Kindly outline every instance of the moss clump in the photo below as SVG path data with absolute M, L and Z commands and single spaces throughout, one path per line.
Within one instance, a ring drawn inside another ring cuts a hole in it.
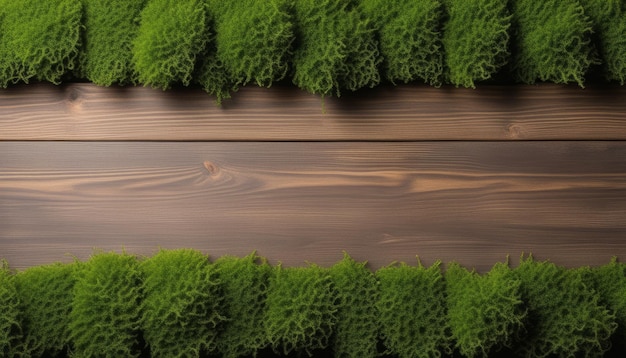
M 515 277 L 508 265 L 500 263 L 495 265 L 487 274 L 481 275 L 467 270 L 456 263 L 448 265 L 445 275 L 447 290 L 448 320 L 456 347 L 464 357 L 486 357 L 503 347 L 511 347 L 519 337 L 524 327 L 525 311 L 520 290 L 521 281 Z
M 575 356 L 588 357 L 601 357 L 610 348 L 610 338 L 616 328 L 615 317 L 600 301 L 600 296 L 584 282 L 582 273 L 578 270 L 567 270 L 548 262 L 538 262 L 530 257 L 521 260 L 519 267 L 513 270 L 521 282 L 521 291 L 528 310 L 527 336 L 517 347 L 518 351 L 526 357 L 545 357 L 550 356 L 571 357 Z
M 358 263 L 346 254 L 343 260 L 331 267 L 329 272 L 335 287 L 338 305 L 337 318 L 335 329 L 334 340 L 332 345 L 335 357 L 347 358 L 352 357 L 357 358 L 378 357 L 377 345 L 378 335 L 378 314 L 375 306 L 378 296 L 378 284 L 372 272 L 365 267 L 366 263 Z
M 224 318 L 221 313 L 222 300 L 219 282 L 215 268 L 209 262 L 207 257 L 198 251 L 190 249 L 163 250 L 141 263 L 141 269 L 145 277 L 143 286 L 144 298 L 142 309 L 143 315 L 141 324 L 146 342 L 149 345 L 152 357 L 197 357 L 215 349 L 218 330 Z
M 333 285 L 328 270 L 312 265 L 307 267 L 284 268 L 280 266 L 275 267 L 270 281 L 267 299 L 267 314 L 265 322 L 267 333 L 271 346 L 276 352 L 287 354 L 294 352 L 311 354 L 314 350 L 326 348 L 329 344 L 336 320 L 337 310 Z
M 512 0 L 513 22 L 516 31 L 514 36 L 515 40 L 513 67 L 515 80 L 527 83 L 533 83 L 538 80 L 559 83 L 575 82 L 582 87 L 586 72 L 594 60 L 591 53 L 590 36 L 592 29 L 591 23 L 577 0 L 548 0 L 540 2 L 532 0 Z
M 174 84 L 181 83 L 186 86 L 191 82 L 192 76 L 198 57 L 205 47 L 208 37 L 208 31 L 206 9 L 202 0 L 148 0 L 147 4 L 141 12 L 140 26 L 137 36 L 134 41 L 133 54 L 133 61 L 140 83 L 157 88 L 167 89 Z
M 20 322 L 21 317 L 20 302 L 15 283 L 15 279 L 9 270 L 6 261 L 0 261 L 0 352 L 0 356 L 5 357 L 12 357 L 18 354 L 22 338 Z
M 33 267 L 21 272 L 16 275 L 16 285 L 21 303 L 23 335 L 23 353 L 34 357 L 55 356 L 70 348 L 70 315 L 72 304 L 75 279 L 75 271 L 78 264 L 54 264 L 42 266 Z
M 361 6 L 368 18 L 372 20 L 380 41 L 380 51 L 383 58 L 382 69 L 385 78 L 393 83 L 400 81 L 406 83 L 416 80 L 421 80 L 432 85 L 441 85 L 443 67 L 443 54 L 441 40 L 441 23 L 443 14 L 441 0 L 425 0 L 421 1 L 401 0 L 391 2 L 383 0 L 361 0 Z
M 83 76 L 97 85 L 108 86 L 115 84 L 124 84 L 136 82 L 136 74 L 133 68 L 132 59 L 132 44 L 137 35 L 139 28 L 139 15 L 144 6 L 145 0 L 128 1 L 124 0 L 83 0 L 84 6 L 84 44 L 81 54 L 81 71 Z
M 79 50 L 80 33 L 82 12 L 82 2 L 73 0 L 0 0 L 0 87 L 6 88 L 10 83 L 27 82 L 33 78 L 58 84 L 64 75 L 74 70 Z
M 224 256 L 217 260 L 215 264 L 219 277 L 222 283 L 224 303 L 224 315 L 229 318 L 217 341 L 217 348 L 223 358 L 234 358 L 242 356 L 253 356 L 260 350 L 269 345 L 266 335 L 264 322 L 267 312 L 266 297 L 272 268 L 266 261 L 255 254 L 251 254 L 243 258 Z
M 448 81 L 456 86 L 475 87 L 476 82 L 490 79 L 503 66 L 507 63 L 509 56 L 509 31 L 511 20 L 507 5 L 507 0 L 444 0 L 448 18 L 445 24 L 443 34 L 443 43 L 445 51 L 446 76 Z M 533 2 L 533 8 L 540 5 Z
M 380 76 L 378 69 L 380 58 L 372 24 L 364 16 L 355 0 L 299 0 L 295 2 L 296 39 L 293 64 L 294 68 L 293 82 L 298 86 L 306 91 L 324 96 L 335 94 L 339 95 L 341 89 L 356 90 L 363 87 L 372 87 L 380 82 Z
M 388 353 L 402 358 L 417 357 L 437 357 L 450 352 L 450 343 L 446 313 L 446 303 L 445 284 L 439 262 L 426 269 L 420 262 L 417 267 L 409 266 L 403 263 L 382 268 L 376 271 L 376 276 L 379 282 L 380 295 L 376 305 L 378 310 L 381 334 Z
M 74 288 L 74 296 L 70 318 L 70 336 L 73 343 L 73 354 L 82 357 L 135 357 L 139 356 L 138 333 L 140 324 L 141 275 L 136 258 L 128 254 L 105 253 L 98 253 L 90 258 L 87 262 L 80 264 L 76 272 L 77 276 Z

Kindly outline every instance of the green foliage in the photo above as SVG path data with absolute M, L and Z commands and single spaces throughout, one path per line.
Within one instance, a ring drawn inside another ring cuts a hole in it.
M 223 331 L 218 338 L 217 345 L 218 350 L 224 358 L 233 358 L 254 355 L 260 350 L 269 345 L 265 330 L 265 321 L 267 310 L 266 300 L 270 276 L 272 272 L 272 268 L 266 261 L 255 254 L 251 254 L 243 258 L 239 258 L 231 256 L 223 256 L 214 263 L 222 284 L 224 303 L 224 315 L 228 318 Z
M 137 35 L 139 27 L 138 18 L 146 0 L 83 0 L 84 8 L 84 45 L 81 52 L 81 71 L 83 76 L 97 85 L 109 86 L 115 83 L 119 84 L 136 83 L 136 77 L 132 62 L 132 44 Z
M 216 270 L 209 262 L 207 257 L 198 251 L 189 249 L 164 250 L 141 263 L 141 269 L 144 275 L 143 293 L 144 291 L 142 326 L 145 340 L 150 347 L 152 357 L 198 357 L 202 354 L 215 349 L 218 330 L 224 318 L 221 313 L 222 298 Z
M 378 283 L 372 272 L 365 267 L 365 263 L 358 263 L 346 254 L 343 260 L 331 267 L 329 272 L 335 287 L 338 305 L 333 346 L 334 356 L 340 358 L 365 358 L 378 356 L 377 345 L 378 333 L 378 316 L 375 304 L 378 298 Z
M 139 356 L 138 335 L 140 323 L 141 275 L 136 258 L 127 254 L 105 253 L 99 253 L 92 256 L 89 261 L 79 265 L 74 290 L 74 296 L 70 318 L 70 335 L 74 348 L 73 353 L 74 357 L 135 357 Z
M 383 72 L 386 79 L 394 83 L 400 81 L 407 83 L 419 79 L 432 85 L 440 85 L 442 80 L 443 63 L 443 54 L 441 40 L 442 5 L 440 0 L 424 0 L 420 1 L 404 0 L 391 1 L 383 0 L 361 0 L 361 5 L 366 16 L 372 20 L 380 40 L 380 51 L 383 58 Z
M 376 271 L 376 276 L 379 282 L 380 295 L 376 305 L 378 310 L 381 334 L 388 352 L 401 358 L 420 357 L 440 357 L 442 353 L 450 351 L 450 347 L 445 300 L 446 302 L 445 284 L 439 262 L 426 269 L 420 262 L 417 267 L 409 266 L 403 263 L 382 268 Z
M 324 349 L 329 345 L 337 315 L 336 298 L 331 278 L 328 271 L 315 265 L 307 267 L 284 268 L 279 266 L 274 269 L 270 281 L 267 299 L 267 314 L 265 322 L 268 338 L 273 349 L 287 354 L 294 352 L 311 354 L 315 349 Z
M 16 275 L 16 285 L 20 300 L 23 315 L 22 319 L 23 335 L 23 351 L 30 356 L 38 357 L 47 356 L 56 356 L 70 347 L 70 315 L 73 299 L 73 291 L 76 277 L 74 272 L 79 264 L 58 264 L 33 267 L 21 272 Z
M 0 87 L 6 88 L 10 83 L 27 82 L 33 78 L 58 84 L 63 76 L 75 68 L 79 45 L 82 11 L 82 2 L 73 0 L 0 0 Z
M 444 0 L 448 17 L 443 33 L 443 44 L 445 51 L 445 58 L 447 77 L 449 82 L 457 86 L 475 87 L 475 82 L 489 79 L 508 61 L 509 29 L 512 20 L 507 7 L 507 0 Z M 539 6 L 536 2 L 532 2 L 534 7 Z
M 9 270 L 6 261 L 0 261 L 0 356 L 5 357 L 10 357 L 17 355 L 21 341 L 21 333 L 20 320 L 21 316 L 19 296 L 18 296 L 14 277 Z
M 448 319 L 457 348 L 464 357 L 485 357 L 505 346 L 510 348 L 519 337 L 523 329 L 526 312 L 521 297 L 520 287 L 521 281 L 514 276 L 511 269 L 506 264 L 498 263 L 486 275 L 480 275 L 475 272 L 471 272 L 453 262 L 446 270 L 445 277 L 447 288 Z
M 548 0 L 539 2 L 534 0 L 513 0 L 513 21 L 515 29 L 515 43 L 513 67 L 515 78 L 521 82 L 532 83 L 538 80 L 559 83 L 577 82 L 582 88 L 586 71 L 595 60 L 591 55 L 590 36 L 592 29 L 591 23 L 577 0 Z
M 138 80 L 145 85 L 165 89 L 176 83 L 187 85 L 191 82 L 193 73 L 198 57 L 202 52 L 206 45 L 208 37 L 208 26 L 205 6 L 202 0 L 149 0 L 142 12 L 138 34 L 134 41 L 133 62 L 138 73 Z
M 600 301 L 600 296 L 586 284 L 581 271 L 577 270 L 567 270 L 548 262 L 538 262 L 530 257 L 522 260 L 514 272 L 521 281 L 522 297 L 526 303 L 528 311 L 527 337 L 516 347 L 525 357 L 546 357 L 550 356 L 571 357 L 577 356 L 586 357 L 601 357 L 609 348 L 611 336 L 617 327 L 614 316 Z

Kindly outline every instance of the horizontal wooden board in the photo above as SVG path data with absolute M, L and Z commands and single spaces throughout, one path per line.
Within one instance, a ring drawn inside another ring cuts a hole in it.
M 343 249 L 359 260 L 369 260 L 374 268 L 397 260 L 413 262 L 416 254 L 426 263 L 455 260 L 483 271 L 510 254 L 514 262 L 524 252 L 570 266 L 605 264 L 614 255 L 626 258 L 626 142 L 536 142 L 300 143 L 14 142 L 0 142 L 0 253 L 15 269 L 72 258 L 68 254 L 86 259 L 94 248 L 150 254 L 160 248 L 193 247 L 219 257 L 224 254 L 244 255 L 254 250 L 274 261 L 299 266 L 307 260 L 327 266 L 341 258 Z
M 626 87 L 612 86 L 590 87 L 586 89 L 549 84 L 537 86 L 482 86 L 475 90 L 449 87 L 437 88 L 420 85 L 384 86 L 322 101 L 319 97 L 305 93 L 292 86 L 277 86 L 269 89 L 253 87 L 243 88 L 220 107 L 203 90 L 182 88 L 164 92 L 160 90 L 140 87 L 106 88 L 81 83 L 56 86 L 47 84 L 21 85 L 0 91 L 0 140 L 82 140 L 245 141 L 345 141 L 500 140 L 626 140 Z

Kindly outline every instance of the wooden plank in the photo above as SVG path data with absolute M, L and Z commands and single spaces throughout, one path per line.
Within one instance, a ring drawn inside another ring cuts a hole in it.
M 337 98 L 327 98 L 323 104 L 319 97 L 304 93 L 293 86 L 277 86 L 270 89 L 251 87 L 244 88 L 221 107 L 216 106 L 213 99 L 199 89 L 178 89 L 165 92 L 142 87 L 104 88 L 85 83 L 54 86 L 45 84 L 16 86 L 0 92 L 0 140 L 125 140 L 204 141 L 356 141 L 488 140 L 626 140 L 626 87 L 612 86 L 591 87 L 586 89 L 548 84 L 539 86 L 482 86 L 477 89 L 435 88 L 424 86 L 384 86 Z
M 224 254 L 245 255 L 255 249 L 273 262 L 281 261 L 288 265 L 301 265 L 306 259 L 327 266 L 340 259 L 344 249 L 359 260 L 369 260 L 374 268 L 398 260 L 413 262 L 417 254 L 427 263 L 439 259 L 485 270 L 510 254 L 514 262 L 524 252 L 570 266 L 603 264 L 615 255 L 626 259 L 626 142 L 431 142 L 409 143 L 239 143 L 116 142 L 0 142 L 0 255 L 16 269 L 70 258 L 67 253 L 86 259 L 94 247 L 144 254 L 154 253 L 158 248 L 193 247 L 219 257 Z

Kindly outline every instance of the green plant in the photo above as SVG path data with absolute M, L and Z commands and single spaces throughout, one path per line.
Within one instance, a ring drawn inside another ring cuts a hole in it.
M 267 312 L 266 300 L 270 276 L 273 268 L 262 258 L 253 253 L 243 258 L 239 258 L 231 256 L 224 256 L 215 261 L 216 269 L 222 285 L 224 304 L 224 314 L 228 319 L 223 330 L 218 338 L 217 349 L 224 358 L 233 358 L 254 355 L 259 351 L 269 345 L 265 329 L 265 319 Z
M 222 299 L 219 281 L 216 270 L 209 262 L 207 257 L 197 250 L 187 249 L 163 250 L 140 264 L 144 277 L 143 289 L 144 297 L 142 308 L 143 315 L 141 324 L 146 342 L 150 347 L 152 357 L 198 357 L 202 354 L 214 350 L 219 328 L 224 319 L 221 311 Z
M 21 328 L 20 324 L 21 314 L 19 296 L 18 296 L 14 277 L 9 270 L 7 262 L 2 260 L 0 263 L 0 350 L 0 356 L 5 357 L 11 357 L 19 353 L 21 342 Z
M 336 299 L 332 282 L 328 270 L 314 265 L 303 267 L 284 268 L 280 265 L 274 268 L 270 281 L 267 297 L 267 313 L 265 324 L 270 345 L 276 352 L 287 354 L 294 352 L 311 354 L 315 349 L 324 349 L 329 345 L 337 315 Z
M 507 264 L 497 263 L 486 275 L 480 275 L 473 271 L 469 271 L 456 263 L 452 263 L 446 268 L 445 277 L 447 292 L 448 320 L 456 347 L 464 357 L 486 357 L 503 347 L 510 347 L 519 339 L 524 327 L 525 311 L 520 290 L 521 281 L 513 275 L 512 271 Z
M 23 352 L 35 357 L 56 356 L 71 347 L 70 334 L 70 314 L 72 305 L 75 280 L 75 270 L 79 264 L 61 264 L 56 264 L 33 267 L 17 273 L 15 277 L 17 290 L 21 305 L 23 334 Z
M 490 79 L 495 74 L 507 63 L 509 54 L 509 30 L 511 23 L 511 18 L 507 6 L 507 0 L 444 0 L 448 18 L 445 24 L 443 34 L 443 45 L 445 52 L 446 75 L 449 82 L 457 86 L 474 87 L 476 82 Z
M 73 354 L 78 357 L 137 357 L 140 351 L 138 334 L 140 325 L 141 273 L 135 256 L 124 254 L 111 253 L 96 253 L 86 262 L 79 265 L 76 271 L 76 280 L 74 288 L 74 295 L 70 317 L 70 336 L 73 346 Z
M 365 267 L 366 263 L 357 263 L 345 253 L 343 260 L 332 266 L 329 270 L 330 275 L 335 287 L 337 299 L 337 318 L 334 330 L 334 337 L 332 345 L 335 357 L 344 358 L 352 357 L 357 358 L 378 357 L 377 342 L 379 333 L 378 326 L 378 316 L 375 304 L 378 298 L 378 283 L 372 272 Z
M 446 301 L 445 284 L 439 262 L 427 268 L 420 263 L 417 267 L 409 266 L 404 263 L 384 267 L 376 271 L 376 276 L 379 282 L 379 298 L 376 304 L 379 316 L 381 334 L 388 353 L 402 358 L 417 357 L 439 357 L 443 353 L 450 353 L 449 329 L 446 314 Z
M 79 48 L 82 8 L 82 2 L 71 0 L 0 0 L 0 87 L 6 88 L 10 84 L 21 82 L 28 82 L 33 78 L 58 84 L 63 76 L 75 69 Z
M 579 356 L 584 357 L 600 357 L 610 348 L 610 338 L 617 327 L 614 315 L 600 301 L 600 297 L 585 281 L 580 270 L 567 270 L 552 263 L 535 261 L 532 257 L 522 258 L 518 267 L 513 270 L 521 282 L 521 291 L 528 310 L 527 336 L 517 347 L 518 351 L 526 357 L 546 357 L 550 356 L 569 357 Z

